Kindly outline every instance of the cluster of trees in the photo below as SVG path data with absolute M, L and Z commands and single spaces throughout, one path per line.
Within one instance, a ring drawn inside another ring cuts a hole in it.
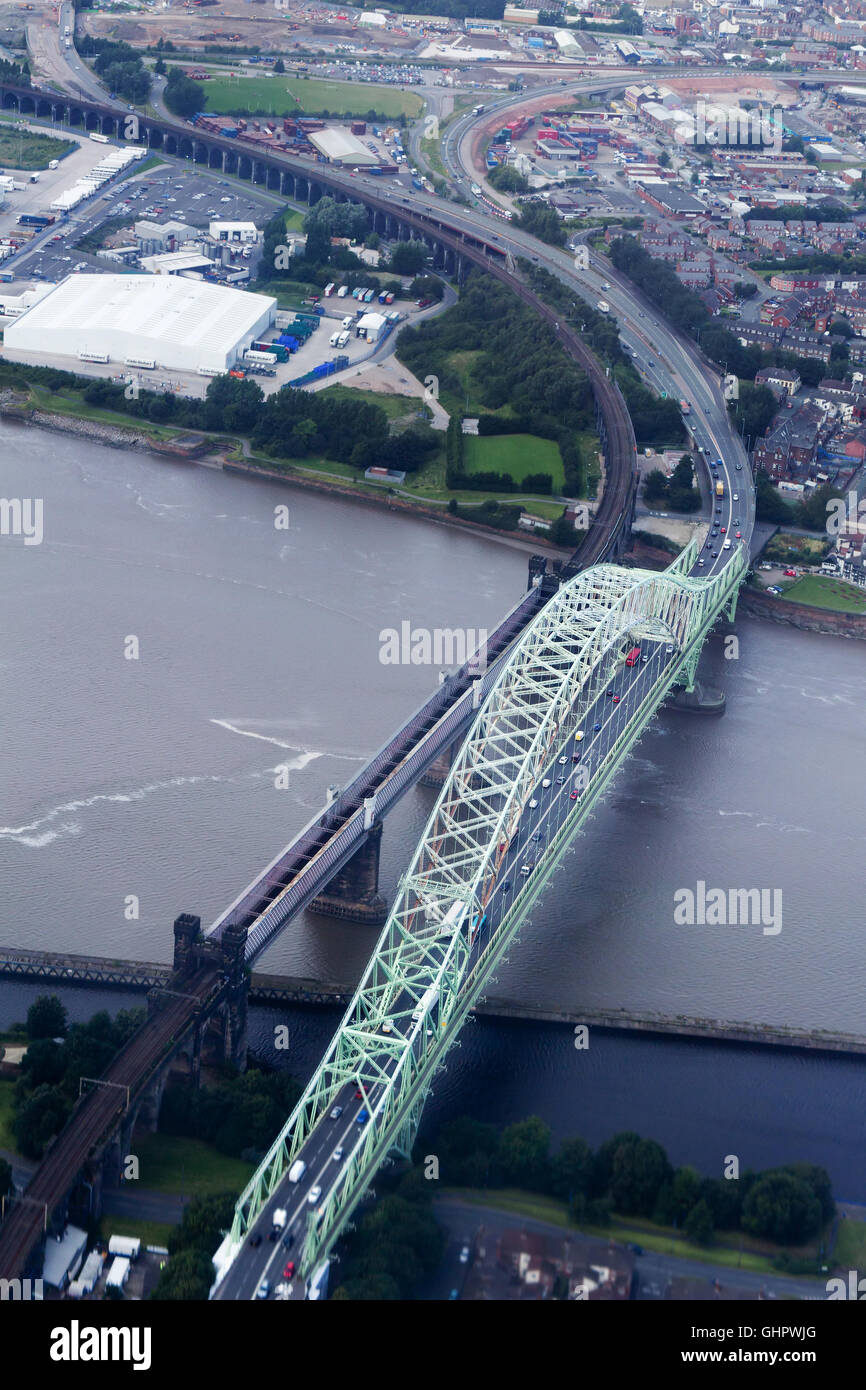
M 612 1213 L 648 1218 L 661 1225 L 679 1227 L 696 1243 L 711 1244 L 716 1230 L 744 1232 L 782 1244 L 799 1244 L 814 1237 L 835 1211 L 829 1176 L 823 1168 L 807 1163 L 793 1163 L 761 1172 L 746 1170 L 736 1179 L 702 1177 L 692 1166 L 674 1168 L 661 1145 L 634 1132 L 620 1132 L 594 1150 L 581 1138 L 566 1139 L 555 1154 L 551 1153 L 551 1130 L 539 1117 L 532 1117 L 500 1129 L 466 1116 L 443 1125 L 434 1147 L 439 1159 L 441 1181 L 448 1185 L 478 1187 L 510 1186 L 548 1194 L 568 1203 L 573 1221 L 606 1225 Z
M 165 1091 L 160 1112 L 159 1126 L 160 1132 L 197 1138 L 211 1144 L 224 1154 L 235 1157 L 259 1156 L 265 1152 L 296 1103 L 302 1089 L 294 1077 L 283 1071 L 266 1073 L 251 1067 L 243 1075 L 229 1074 L 217 1084 L 199 1087 L 175 1086 Z
M 140 54 L 125 42 L 109 39 L 96 38 L 86 35 L 79 41 L 78 50 L 81 55 L 94 58 L 93 67 L 110 91 L 122 96 L 129 102 L 140 104 L 147 101 L 151 87 L 151 75 L 142 62 Z
M 512 224 L 552 245 L 561 247 L 566 243 L 567 235 L 563 221 L 555 209 L 544 203 L 526 203 Z
M 418 1168 L 402 1175 L 394 1188 L 361 1217 L 341 1252 L 340 1283 L 331 1300 L 408 1300 L 421 1279 L 437 1270 L 444 1254 L 446 1236 L 435 1220 L 432 1208 L 432 1185 Z
M 29 87 L 31 83 L 29 64 L 25 58 L 20 64 L 0 58 L 0 78 L 5 82 L 24 87 Z
M 181 67 L 173 67 L 169 69 L 164 95 L 165 104 L 174 114 L 183 118 L 188 118 L 205 108 L 205 91 L 201 84 L 188 77 Z
M 212 1258 L 232 1220 L 236 1194 L 226 1193 L 194 1198 L 184 1209 L 181 1222 L 168 1237 L 169 1259 L 150 1297 L 154 1300 L 169 1301 L 207 1300 L 214 1276 Z
M 576 439 L 577 433 L 594 425 L 594 407 L 587 379 L 564 353 L 551 330 L 502 286 L 474 269 L 468 277 L 458 303 L 441 315 L 400 333 L 397 356 L 422 380 L 432 373 L 438 377 L 440 393 L 463 397 L 463 384 L 451 362 L 452 352 L 479 351 L 472 375 L 474 393 L 490 413 L 507 404 L 512 408 L 501 426 L 485 423 L 485 433 L 495 428 L 557 440 L 564 462 L 566 492 L 583 496 L 586 487 L 585 468 Z M 464 473 L 459 421 L 446 440 L 447 483 L 452 488 L 474 488 L 476 475 Z
M 579 19 L 576 27 L 591 32 L 609 33 L 613 32 L 622 34 L 639 35 L 643 34 L 643 21 L 639 13 L 630 5 L 626 3 L 620 7 L 614 20 L 594 22 L 588 21 L 584 18 Z
M 653 258 L 640 245 L 634 237 L 624 236 L 611 242 L 610 252 L 613 265 L 634 280 L 651 301 L 659 307 L 676 328 L 693 335 L 711 316 L 698 296 L 683 285 L 670 265 Z
M 773 393 L 768 387 L 745 381 L 739 385 L 739 397 L 734 404 L 733 415 L 737 427 L 744 436 L 748 436 L 753 440 L 762 435 L 771 423 L 778 410 L 778 403 Z
M 239 380 L 226 374 L 210 380 L 204 401 L 177 396 L 171 392 L 141 391 L 137 398 L 127 398 L 123 385 L 104 379 L 94 380 L 58 370 L 5 363 L 0 358 L 0 382 L 26 391 L 29 381 L 38 381 L 53 390 L 80 389 L 86 403 L 135 417 L 192 429 L 248 435 L 256 447 L 278 460 L 323 456 L 363 469 L 378 464 L 413 472 L 440 446 L 440 438 L 424 424 L 390 436 L 386 413 L 361 393 L 339 397 L 324 393 L 310 393 L 285 387 L 265 400 L 261 387 L 252 379 Z
M 80 1076 L 98 1077 L 143 1021 L 144 1010 L 121 1010 L 113 1021 L 106 1011 L 96 1013 L 87 1024 L 68 1024 L 66 1010 L 57 996 L 40 996 L 30 1007 L 23 1031 L 29 1040 L 14 1093 L 14 1130 L 17 1148 L 28 1158 L 40 1158 L 51 1139 L 63 1128 L 78 1096 Z
M 678 512 L 693 512 L 699 510 L 701 505 L 701 496 L 699 488 L 695 486 L 693 461 L 690 455 L 682 455 L 670 479 L 659 469 L 650 470 L 644 481 L 644 498 L 650 505 L 663 507 Z
M 770 269 L 779 274 L 820 273 L 840 272 L 846 275 L 866 273 L 866 255 L 853 253 L 848 251 L 838 254 L 814 251 L 795 257 L 791 257 L 780 263 L 771 258 L 759 259 L 749 263 L 751 269 L 758 270 Z
M 820 222 L 850 222 L 855 214 L 850 210 L 829 200 L 824 200 L 816 205 L 807 204 L 803 209 L 797 208 L 795 217 L 790 207 L 750 209 L 744 216 L 743 220 L 748 223 L 753 220 L 785 222 L 789 220 L 798 220 Z
M 564 320 L 577 330 L 595 354 L 612 365 L 632 419 L 636 440 L 639 445 L 655 443 L 678 443 L 685 437 L 677 402 L 657 397 L 642 382 L 630 360 L 622 350 L 616 319 L 610 315 L 601 313 L 542 267 L 522 261 L 521 268 L 538 294 L 557 309 Z
M 513 193 L 526 193 L 530 186 L 528 180 L 512 166 L 500 165 L 488 172 L 488 182 L 496 189 L 502 192 Z

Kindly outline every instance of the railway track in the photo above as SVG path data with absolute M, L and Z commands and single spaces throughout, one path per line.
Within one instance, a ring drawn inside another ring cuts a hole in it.
M 0 1230 L 0 1278 L 19 1275 L 55 1207 L 61 1202 L 92 1151 L 113 1128 L 117 1120 L 153 1073 L 155 1067 L 188 1026 L 197 1007 L 206 1002 L 219 982 L 214 969 L 201 969 L 192 977 L 185 995 L 175 998 L 142 1025 L 116 1057 L 101 1078 L 102 1084 L 84 1096 L 76 1105 L 68 1121 L 47 1152 L 20 1201 L 14 1204 Z

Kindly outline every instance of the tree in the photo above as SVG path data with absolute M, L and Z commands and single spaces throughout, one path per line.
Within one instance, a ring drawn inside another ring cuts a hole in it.
M 615 1152 L 610 1184 L 610 1193 L 617 1211 L 627 1214 L 652 1216 L 662 1186 L 671 1179 L 672 1170 L 664 1150 L 656 1141 L 639 1139 L 635 1142 L 622 1144 Z
M 423 242 L 413 241 L 406 242 L 397 242 L 392 249 L 388 268 L 397 275 L 413 275 L 422 270 L 426 263 L 428 254 L 426 246 Z
M 273 73 L 282 74 L 285 72 L 285 65 L 282 58 L 278 56 L 273 65 Z
M 507 1127 L 502 1134 L 499 1146 L 499 1160 L 504 1181 L 531 1190 L 544 1191 L 549 1178 L 549 1149 L 551 1133 L 549 1127 L 538 1117 L 533 1116 Z
M 553 1161 L 551 1175 L 551 1189 L 556 1196 L 573 1203 L 578 1195 L 585 1196 L 590 1190 L 593 1173 L 593 1155 L 590 1146 L 579 1136 L 563 1142 L 559 1152 Z
M 64 1036 L 67 1030 L 67 1012 L 65 1007 L 56 995 L 50 996 L 39 996 L 28 1009 L 26 1026 L 28 1038 L 33 1039 L 50 1038 Z
M 712 1212 L 706 1200 L 702 1199 L 691 1208 L 686 1217 L 684 1224 L 684 1230 L 690 1241 L 702 1245 L 708 1245 L 712 1243 L 714 1232 L 714 1222 Z
M 51 1038 L 45 1037 L 30 1043 L 21 1061 L 21 1073 L 26 1082 L 28 1089 L 34 1089 L 43 1084 L 54 1085 L 62 1080 L 66 1071 L 64 1048 Z
M 174 67 L 170 69 L 164 93 L 165 103 L 174 114 L 183 117 L 189 117 L 202 110 L 205 104 L 205 94 L 203 86 L 189 78 L 181 68 Z
M 48 1142 L 63 1128 L 72 1107 L 70 1101 L 59 1086 L 41 1085 L 19 1107 L 15 1118 L 14 1129 L 17 1148 L 27 1157 L 37 1159 L 41 1157 Z
M 154 69 L 156 74 L 161 76 L 165 74 L 167 70 L 166 64 L 162 56 L 160 55 L 157 60 Z
M 170 1253 L 175 1254 L 186 1249 L 196 1249 L 212 1253 L 218 1246 L 223 1233 L 230 1226 L 236 1198 L 232 1192 L 219 1195 L 194 1198 L 184 1209 L 181 1223 L 169 1234 L 168 1245 Z
M 783 1244 L 800 1244 L 815 1234 L 821 1226 L 822 1204 L 802 1179 L 785 1170 L 770 1170 L 759 1177 L 743 1202 L 742 1228 L 751 1234 Z
M 170 1258 L 149 1298 L 164 1301 L 206 1301 L 214 1276 L 212 1259 L 205 1251 L 197 1249 L 185 1249 Z

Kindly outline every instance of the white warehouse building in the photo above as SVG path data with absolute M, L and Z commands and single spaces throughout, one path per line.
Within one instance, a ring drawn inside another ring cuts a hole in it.
M 92 275 L 72 274 L 4 329 L 4 346 L 9 357 L 17 351 L 101 362 L 150 362 L 169 370 L 195 372 L 202 366 L 217 374 L 227 371 L 250 344 L 261 337 L 274 322 L 277 300 L 267 296 L 170 275 Z

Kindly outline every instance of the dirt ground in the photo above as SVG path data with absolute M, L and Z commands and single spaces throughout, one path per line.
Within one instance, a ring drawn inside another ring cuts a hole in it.
M 357 389 L 390 395 L 420 398 L 425 398 L 425 388 L 421 381 L 394 358 L 384 362 L 371 362 L 359 364 L 356 370 L 341 376 L 339 384 Z M 428 404 L 432 412 L 432 428 L 443 430 L 447 428 L 449 418 L 447 413 L 438 401 L 430 400 Z M 321 384 L 323 388 L 332 383 L 326 379 Z

